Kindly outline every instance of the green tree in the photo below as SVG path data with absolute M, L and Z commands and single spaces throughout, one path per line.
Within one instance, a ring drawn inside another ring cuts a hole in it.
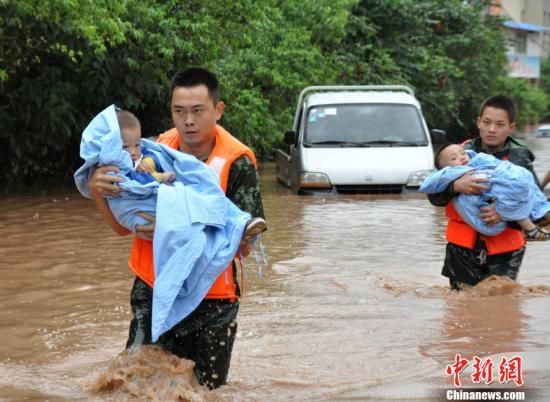
M 485 12 L 490 1 L 435 0 L 429 1 L 399 0 L 361 0 L 354 10 L 347 28 L 348 33 L 341 54 L 347 65 L 341 80 L 355 83 L 378 84 L 404 84 L 412 87 L 420 101 L 430 126 L 444 129 L 453 137 L 465 136 L 475 118 L 477 108 L 482 99 L 493 92 L 496 85 L 496 77 L 504 74 L 505 58 L 504 42 L 499 27 L 499 21 L 487 16 Z
M 264 1 L 242 0 L 231 5 L 211 0 L 168 1 L 146 0 L 113 1 L 55 0 L 40 3 L 30 0 L 0 0 L 2 15 L 0 78 L 3 92 L 0 96 L 0 150 L 3 167 L 0 176 L 2 182 L 36 183 L 70 181 L 72 170 L 79 165 L 78 144 L 82 130 L 93 115 L 112 102 L 129 109 L 140 117 L 145 136 L 157 134 L 170 127 L 167 93 L 168 78 L 178 70 L 193 65 L 206 66 L 217 72 L 222 82 L 223 97 L 228 106 L 223 124 L 263 156 L 267 155 L 288 125 L 297 95 L 304 85 L 335 80 L 337 69 L 330 53 L 342 39 L 352 1 Z
M 550 99 L 550 57 L 545 57 L 547 58 L 542 59 L 541 63 L 540 82 L 540 89 L 544 92 L 548 99 Z M 550 122 L 550 114 L 547 109 L 541 113 L 541 119 L 545 122 Z
M 496 91 L 511 98 L 516 104 L 518 110 L 516 122 L 519 131 L 522 131 L 526 125 L 535 123 L 547 113 L 550 102 L 549 94 L 545 93 L 542 88 L 536 86 L 523 79 L 503 76 L 498 81 L 498 85 Z
M 24 184 L 71 181 L 72 172 L 79 165 L 78 146 L 82 130 L 92 117 L 111 103 L 130 109 L 140 118 L 145 136 L 155 135 L 171 127 L 167 94 L 168 80 L 178 70 L 191 66 L 205 66 L 218 73 L 222 86 L 222 98 L 227 105 L 222 124 L 254 149 L 261 158 L 268 158 L 291 123 L 298 95 L 305 86 L 329 84 L 404 84 L 412 86 L 422 104 L 430 126 L 446 129 L 451 135 L 462 136 L 470 134 L 480 101 L 498 89 L 521 92 L 525 89 L 503 79 L 505 66 L 504 45 L 498 21 L 485 16 L 488 1 L 436 0 L 267 0 L 263 1 L 241 0 L 229 4 L 212 0 L 124 0 L 47 0 L 0 0 L 0 180 L 5 189 L 8 182 Z M 544 99 L 535 92 L 520 103 L 520 113 L 539 112 Z
M 121 6 L 116 2 L 101 1 L 91 2 L 83 0 L 65 1 L 60 0 L 47 2 L 2 0 L 0 4 L 0 104 L 0 159 L 2 164 L 0 182 L 29 182 L 31 178 L 43 179 L 56 174 L 54 181 L 62 180 L 67 171 L 67 143 L 74 143 L 74 129 L 79 116 L 78 102 L 72 101 L 79 96 L 79 78 L 74 74 L 85 53 L 101 54 L 108 47 L 120 44 L 128 27 L 115 16 L 121 11 Z
M 185 21 L 198 14 L 204 16 L 204 21 L 212 21 L 213 29 L 209 28 L 201 38 L 208 34 L 208 54 L 201 55 L 202 63 L 217 72 L 221 80 L 223 91 L 222 96 L 228 105 L 222 122 L 229 130 L 255 150 L 262 157 L 267 157 L 282 137 L 282 133 L 289 127 L 299 92 L 304 86 L 327 82 L 335 82 L 338 69 L 333 60 L 335 50 L 345 34 L 345 27 L 350 10 L 355 1 L 343 0 L 262 1 L 242 0 L 230 7 L 215 1 L 198 2 L 191 16 L 186 9 L 176 16 L 177 21 Z

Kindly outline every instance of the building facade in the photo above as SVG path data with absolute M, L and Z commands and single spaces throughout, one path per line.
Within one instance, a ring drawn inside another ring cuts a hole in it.
M 550 56 L 550 0 L 493 0 L 489 11 L 491 15 L 503 17 L 504 34 L 508 40 L 508 49 L 507 54 L 509 62 L 509 76 L 539 81 L 540 76 L 540 65 L 541 59 Z

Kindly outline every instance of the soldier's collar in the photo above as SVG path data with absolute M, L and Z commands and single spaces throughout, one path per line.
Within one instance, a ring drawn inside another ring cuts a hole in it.
M 203 154 L 196 156 L 197 159 L 201 161 L 206 162 L 208 159 L 215 145 L 215 138 L 211 146 L 208 151 Z

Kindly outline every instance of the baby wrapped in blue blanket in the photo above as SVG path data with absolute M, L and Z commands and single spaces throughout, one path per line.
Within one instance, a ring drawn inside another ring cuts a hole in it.
M 193 311 L 202 300 L 216 279 L 234 258 L 246 232 L 249 237 L 265 230 L 265 222 L 242 211 L 227 198 L 219 185 L 219 178 L 208 166 L 194 157 L 142 138 L 141 131 L 137 137 L 125 131 L 124 142 L 122 136 L 116 109 L 113 104 L 96 116 L 83 132 L 80 150 L 84 163 L 74 175 L 77 188 L 86 197 L 91 198 L 88 180 L 97 166 L 114 165 L 120 168 L 118 175 L 125 180 L 119 185 L 123 190 L 118 198 L 106 198 L 110 208 L 118 223 L 134 233 L 139 225 L 149 225 L 148 221 L 137 214 L 143 212 L 156 217 L 153 245 L 155 280 L 153 289 L 152 340 L 154 341 Z
M 472 170 L 474 175 L 487 178 L 489 189 L 478 195 L 470 194 L 461 194 L 453 198 L 453 204 L 456 210 L 467 224 L 483 235 L 492 236 L 499 234 L 506 228 L 506 221 L 515 221 L 526 230 L 527 240 L 550 240 L 550 233 L 532 223 L 543 218 L 550 212 L 550 204 L 543 193 L 537 186 L 531 173 L 527 170 L 510 162 L 500 160 L 488 154 L 465 151 L 461 145 L 455 144 L 449 144 L 441 149 L 436 156 L 436 166 L 440 169 L 433 172 L 422 184 L 419 191 L 432 194 L 444 191 L 450 183 Z M 479 215 L 480 207 L 488 205 L 494 201 L 496 210 L 501 217 L 501 221 L 491 226 L 487 225 Z

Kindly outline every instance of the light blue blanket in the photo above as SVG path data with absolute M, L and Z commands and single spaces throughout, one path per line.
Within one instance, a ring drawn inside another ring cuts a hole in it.
M 87 183 L 97 166 L 116 165 L 122 170 L 118 175 L 126 180 L 119 185 L 123 190 L 120 198 L 106 198 L 110 208 L 120 224 L 134 232 L 137 225 L 149 223 L 135 214 L 142 211 L 156 216 L 153 246 L 155 273 L 152 313 L 152 340 L 155 341 L 194 310 L 202 300 L 216 279 L 232 261 L 237 252 L 241 238 L 250 215 L 240 210 L 226 197 L 219 185 L 219 177 L 205 164 L 194 157 L 144 139 L 141 144 L 156 155 L 164 171 L 175 171 L 176 179 L 172 186 L 155 182 L 143 184 L 125 177 L 133 167 L 130 155 L 122 149 L 122 142 L 114 104 L 96 116 L 83 132 L 80 150 L 84 163 L 74 175 L 77 188 L 85 197 L 92 198 Z
M 460 194 L 453 198 L 454 207 L 466 223 L 480 233 L 489 236 L 493 236 L 502 232 L 506 226 L 506 221 L 515 221 L 527 218 L 534 220 L 542 218 L 550 209 L 550 205 L 545 196 L 536 184 L 532 175 L 528 170 L 507 161 L 500 160 L 491 155 L 483 153 L 477 154 L 469 149 L 468 152 L 471 158 L 468 166 L 448 166 L 431 174 L 422 184 L 419 191 L 432 194 L 444 191 L 451 182 L 457 179 L 469 171 L 474 170 L 474 174 L 488 176 L 490 189 L 479 195 Z M 491 199 L 495 200 L 496 211 L 500 214 L 502 221 L 489 227 L 479 216 L 481 206 L 487 206 Z

